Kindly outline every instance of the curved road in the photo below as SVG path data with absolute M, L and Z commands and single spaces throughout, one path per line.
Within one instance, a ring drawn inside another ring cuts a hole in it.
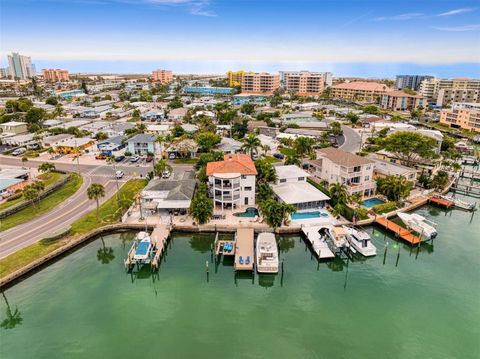
M 350 127 L 343 125 L 342 126 L 343 133 L 344 135 L 344 139 L 343 144 L 341 144 L 339 148 L 343 150 L 348 152 L 355 153 L 359 151 L 361 147 L 361 136 L 355 131 Z M 330 123 L 336 121 L 333 119 L 324 119 L 325 123 Z

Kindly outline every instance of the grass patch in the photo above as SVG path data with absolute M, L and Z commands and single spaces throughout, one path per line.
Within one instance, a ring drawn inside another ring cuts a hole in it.
M 287 147 L 280 147 L 278 151 L 286 156 L 288 156 L 292 157 L 296 154 L 294 149 Z
M 70 180 L 42 200 L 40 202 L 36 207 L 30 206 L 20 211 L 5 218 L 0 221 L 0 231 L 4 231 L 18 225 L 26 222 L 47 212 L 74 194 L 80 187 L 83 181 L 81 177 L 76 174 L 70 174 Z
M 123 214 L 133 203 L 136 195 L 146 186 L 147 182 L 146 180 L 134 179 L 136 180 L 130 180 L 123 185 L 119 192 L 120 202 L 120 207 L 117 201 L 117 195 L 113 196 L 100 206 L 99 211 L 99 219 L 97 222 L 96 210 L 94 210 L 74 222 L 71 227 L 71 234 L 83 234 L 101 226 L 118 222 L 121 218 Z
M 198 159 L 196 158 L 176 158 L 178 159 L 174 159 L 173 162 L 175 164 L 191 164 L 193 165 L 197 163 Z
M 47 254 L 60 247 L 64 242 L 64 240 L 53 240 L 55 241 L 47 240 L 42 240 L 38 242 L 20 250 L 0 260 L 0 279 L 11 273 L 38 259 Z
M 37 179 L 42 181 L 45 185 L 46 188 L 61 179 L 65 175 L 61 173 L 55 172 L 50 172 L 52 173 L 48 173 L 37 175 Z M 23 201 L 23 195 L 19 196 L 21 197 L 0 204 L 0 211 L 13 206 Z

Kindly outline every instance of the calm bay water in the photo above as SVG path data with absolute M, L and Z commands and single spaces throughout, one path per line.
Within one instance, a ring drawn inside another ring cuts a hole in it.
M 318 263 L 313 259 L 301 236 L 279 236 L 285 267 L 284 276 L 243 276 L 235 280 L 232 262 L 220 263 L 216 271 L 211 261 L 209 248 L 214 235 L 193 235 L 176 233 L 157 278 L 145 270 L 135 275 L 125 274 L 123 261 L 134 234 L 104 236 L 105 246 L 112 248 L 114 258 L 108 254 L 99 258 L 98 251 L 103 248 L 102 240 L 96 240 L 6 291 L 1 299 L 0 320 L 6 319 L 6 299 L 13 313 L 17 307 L 22 321 L 11 329 L 0 329 L 0 358 L 107 358 L 112 357 L 213 358 L 226 356 L 237 358 L 478 358 L 480 354 L 480 234 L 479 216 L 456 210 L 447 212 L 427 206 L 417 212 L 437 222 L 440 235 L 432 245 L 423 245 L 419 251 L 396 241 L 377 228 L 368 228 L 380 254 L 374 258 Z M 205 260 L 211 262 L 208 282 L 205 271 Z M 387 242 L 388 251 L 384 265 L 383 248 Z M 400 255 L 397 267 L 396 261 L 399 248 Z

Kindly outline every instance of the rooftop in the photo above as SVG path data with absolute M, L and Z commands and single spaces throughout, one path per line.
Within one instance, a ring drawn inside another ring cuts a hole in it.
M 328 159 L 334 163 L 341 166 L 350 167 L 359 166 L 369 164 L 374 162 L 371 160 L 336 148 L 328 147 L 329 148 L 324 148 L 317 151 L 317 157 L 323 157 Z
M 307 182 L 288 182 L 278 185 L 272 186 L 274 193 L 284 202 L 290 204 L 294 204 L 317 201 L 325 201 L 331 199 L 323 193 Z
M 332 88 L 337 89 L 357 90 L 370 91 L 379 92 L 390 91 L 388 92 L 393 91 L 392 89 L 381 83 L 374 82 L 354 81 L 356 82 L 343 83 L 336 85 L 332 86 Z
M 206 172 L 207 176 L 211 176 L 217 173 L 239 173 L 243 175 L 257 175 L 257 171 L 255 165 L 249 155 L 243 154 L 228 154 L 224 156 L 224 161 L 211 162 L 207 163 L 207 167 Z
M 297 166 L 295 165 L 286 165 L 282 166 L 275 166 L 275 169 L 279 179 L 284 178 L 293 178 L 304 177 L 308 177 L 311 175 L 306 172 Z
M 154 142 L 155 138 L 153 135 L 145 134 L 138 134 L 127 140 L 128 143 L 137 143 Z

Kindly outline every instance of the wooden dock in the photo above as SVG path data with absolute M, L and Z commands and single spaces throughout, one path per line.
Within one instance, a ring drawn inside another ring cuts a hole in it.
M 380 216 L 375 218 L 375 223 L 394 233 L 399 237 L 411 244 L 418 244 L 422 241 L 421 238 L 415 235 L 408 230 L 395 223 L 384 217 Z
M 334 253 L 330 249 L 325 241 L 322 241 L 319 231 L 322 227 L 320 226 L 315 226 L 311 227 L 302 227 L 302 231 L 305 235 L 308 240 L 311 244 L 312 248 L 316 255 L 320 259 L 330 259 L 335 257 Z
M 455 204 L 453 201 L 443 198 L 436 196 L 434 196 L 429 199 L 429 202 L 445 208 L 450 208 L 455 206 Z
M 152 269 L 158 269 L 161 257 L 165 250 L 167 243 L 167 241 L 170 235 L 170 227 L 165 225 L 157 225 L 153 231 L 151 235 L 151 240 L 155 245 L 156 251 L 151 263 Z
M 248 270 L 252 271 L 254 268 L 254 231 L 253 227 L 238 227 L 236 233 L 236 239 L 235 241 L 236 245 L 235 250 L 235 259 L 234 270 Z

